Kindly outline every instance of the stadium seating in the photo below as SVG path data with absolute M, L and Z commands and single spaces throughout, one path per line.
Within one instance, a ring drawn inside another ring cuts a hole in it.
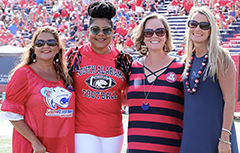
M 184 39 L 185 31 L 187 24 L 187 20 L 188 16 L 176 16 L 172 14 L 171 13 L 167 14 L 167 6 L 169 3 L 169 1 L 166 1 L 164 5 L 160 7 L 158 13 L 164 15 L 168 21 L 169 24 L 171 28 L 171 32 L 173 41 L 173 43 L 175 47 L 173 51 L 174 52 L 177 54 L 177 51 L 183 48 Z M 228 29 L 221 30 L 219 31 L 219 35 L 221 40 L 221 44 L 223 48 L 227 48 L 231 53 L 240 53 L 240 17 L 238 17 L 238 18 L 233 24 L 228 26 Z M 224 12 L 225 17 L 227 18 L 228 15 L 227 12 Z

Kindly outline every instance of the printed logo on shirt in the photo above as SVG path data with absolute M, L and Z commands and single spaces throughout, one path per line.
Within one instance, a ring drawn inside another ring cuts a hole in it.
M 88 77 L 85 81 L 86 84 L 93 89 L 98 90 L 104 90 L 112 88 L 117 84 L 115 80 L 108 76 L 102 75 L 96 75 Z M 98 99 L 117 99 L 116 91 L 108 91 L 104 92 L 94 91 L 83 89 L 82 88 L 83 97 L 85 97 L 95 99 L 95 98 Z
M 98 99 L 104 100 L 117 99 L 117 96 L 116 91 L 111 92 L 113 91 L 102 92 L 94 91 L 83 89 L 82 90 L 82 96 L 85 97 L 95 99 L 95 98 Z
M 117 99 L 117 95 L 116 91 L 103 91 L 109 89 L 110 89 L 117 85 L 117 83 L 113 78 L 115 77 L 120 78 L 123 82 L 125 77 L 122 71 L 117 69 L 110 66 L 106 66 L 98 65 L 99 66 L 93 65 L 88 65 L 90 66 L 81 67 L 78 71 L 76 75 L 77 77 L 83 75 L 88 74 L 92 74 L 92 76 L 88 77 L 85 81 L 85 82 L 92 90 L 86 89 L 82 89 L 82 96 L 87 98 L 96 99 L 106 100 Z
M 58 86 L 58 87 L 53 88 L 43 87 L 40 92 L 45 98 L 44 97 L 45 103 L 46 105 L 52 109 L 47 109 L 45 115 L 47 116 L 51 116 L 68 117 L 72 117 L 73 115 L 73 110 L 71 109 L 59 109 L 62 108 L 66 108 L 69 106 L 69 102 L 72 95 L 72 93 L 67 90 L 63 88 Z M 61 107 L 58 109 L 56 108 Z
M 116 84 L 115 80 L 108 76 L 100 75 L 93 75 L 95 76 L 91 76 L 85 80 L 86 84 L 90 87 L 97 90 L 104 90 L 114 87 Z
M 112 76 L 113 76 L 120 78 L 123 82 L 124 80 L 124 76 L 123 72 L 115 68 L 106 66 L 107 67 L 101 66 L 97 66 L 97 67 L 94 65 L 88 65 L 90 66 L 81 67 L 78 71 L 77 76 L 88 74 L 97 74 L 101 75 L 102 74 Z

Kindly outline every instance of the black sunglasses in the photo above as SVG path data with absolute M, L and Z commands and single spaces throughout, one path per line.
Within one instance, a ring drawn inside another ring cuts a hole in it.
M 57 40 L 53 39 L 45 40 L 47 41 L 43 40 L 39 39 L 40 40 L 36 40 L 34 44 L 36 45 L 34 46 L 41 47 L 45 45 L 45 43 L 49 46 L 54 46 L 58 45 L 58 44 Z
M 202 30 L 209 30 L 210 28 L 211 27 L 209 22 L 198 22 L 194 20 L 189 20 L 188 23 L 188 27 L 193 29 L 197 27 L 199 25 Z
M 94 26 L 96 27 L 90 27 L 90 31 L 92 35 L 98 35 L 99 34 L 101 30 L 100 27 Z M 112 32 L 112 28 L 110 27 L 106 27 L 108 28 L 103 28 L 102 31 L 103 34 L 106 35 L 110 35 Z
M 150 29 L 144 29 L 143 31 L 143 35 L 147 38 L 149 38 L 153 36 L 154 34 L 154 33 L 159 37 L 163 37 L 165 35 L 166 31 L 164 28 L 157 28 L 156 30 Z

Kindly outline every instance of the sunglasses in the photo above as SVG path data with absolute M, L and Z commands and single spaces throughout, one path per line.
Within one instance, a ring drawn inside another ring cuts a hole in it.
M 98 35 L 101 31 L 100 27 L 90 27 L 90 31 L 92 35 Z M 106 27 L 108 28 L 103 28 L 102 31 L 103 34 L 106 35 L 110 35 L 112 32 L 112 28 L 110 27 Z
M 40 40 L 36 40 L 34 44 L 36 45 L 34 46 L 41 47 L 45 45 L 45 43 L 49 46 L 54 46 L 58 45 L 58 44 L 57 40 L 53 39 L 45 40 L 47 41 L 43 40 L 39 39 Z
M 163 37 L 165 35 L 166 31 L 164 28 L 157 28 L 156 30 L 150 29 L 144 29 L 143 32 L 144 37 L 149 38 L 153 36 L 154 34 L 154 33 L 159 37 Z
M 199 25 L 202 30 L 209 30 L 210 28 L 211 27 L 209 22 L 198 22 L 194 20 L 189 20 L 188 23 L 188 27 L 192 29 L 194 29 Z

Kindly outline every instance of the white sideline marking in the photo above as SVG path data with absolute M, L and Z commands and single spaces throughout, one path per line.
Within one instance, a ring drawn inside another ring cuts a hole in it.
M 0 146 L 0 148 L 5 148 L 12 147 L 12 145 L 2 145 L 4 146 Z
M 11 139 L 11 137 L 0 137 L 0 139 Z

